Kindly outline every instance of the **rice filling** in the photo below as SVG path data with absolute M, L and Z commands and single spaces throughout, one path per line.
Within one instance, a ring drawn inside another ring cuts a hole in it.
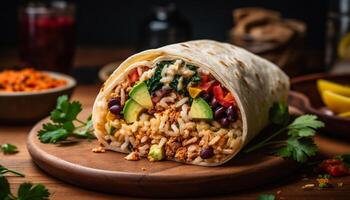
M 111 147 L 130 154 L 124 158 L 130 160 L 138 160 L 142 157 L 146 157 L 151 161 L 159 161 L 165 159 L 194 164 L 207 163 L 217 163 L 226 159 L 236 152 L 242 143 L 242 123 L 241 114 L 231 93 L 214 78 L 210 73 L 199 67 L 180 59 L 173 60 L 160 60 L 150 66 L 141 65 L 130 70 L 127 75 L 114 89 L 107 99 L 108 111 L 105 117 L 105 139 Z

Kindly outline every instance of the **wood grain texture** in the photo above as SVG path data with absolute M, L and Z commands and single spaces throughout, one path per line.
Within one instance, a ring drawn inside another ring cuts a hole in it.
M 171 161 L 154 162 L 150 162 L 146 159 L 142 159 L 134 162 L 124 160 L 125 154 L 118 153 L 109 151 L 105 153 L 92 153 L 92 148 L 97 147 L 99 143 L 95 140 L 91 142 L 83 140 L 76 143 L 60 145 L 44 144 L 40 143 L 37 137 L 37 133 L 48 120 L 47 118 L 34 126 L 29 135 L 27 145 L 28 150 L 34 162 L 47 173 L 64 181 L 79 186 L 94 190 L 112 193 L 148 197 L 179 197 L 217 195 L 259 186 L 284 177 L 299 167 L 295 162 L 274 156 L 270 156 L 267 152 L 258 152 L 247 154 L 241 153 L 226 164 L 216 167 L 206 167 L 187 165 Z

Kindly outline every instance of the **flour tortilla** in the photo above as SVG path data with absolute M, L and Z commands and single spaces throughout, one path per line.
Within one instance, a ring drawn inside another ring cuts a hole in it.
M 155 49 L 144 51 L 134 55 L 125 60 L 112 74 L 104 84 L 101 89 L 95 101 L 93 108 L 93 123 L 96 137 L 106 148 L 121 152 L 121 150 L 111 147 L 105 140 L 103 136 L 106 135 L 104 126 L 105 122 L 105 116 L 108 112 L 107 103 L 108 96 L 113 90 L 127 75 L 130 70 L 142 64 L 151 64 L 160 59 L 182 59 L 196 66 L 205 68 L 208 71 L 224 86 L 232 93 L 241 112 L 243 125 L 243 134 L 241 143 L 234 153 L 225 160 L 220 163 L 209 163 L 201 165 L 213 166 L 220 165 L 232 158 L 268 124 L 269 110 L 274 102 L 287 102 L 287 98 L 289 90 L 289 78 L 279 67 L 272 63 L 243 49 L 233 45 L 209 40 L 198 40 L 174 44 Z

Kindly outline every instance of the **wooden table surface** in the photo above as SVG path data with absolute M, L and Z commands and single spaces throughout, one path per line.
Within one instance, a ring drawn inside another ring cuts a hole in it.
M 19 149 L 19 153 L 12 155 L 4 155 L 0 153 L 0 164 L 12 169 L 16 170 L 25 174 L 25 178 L 16 177 L 12 176 L 8 176 L 12 191 L 16 193 L 18 186 L 25 181 L 30 181 L 34 183 L 42 183 L 46 185 L 51 193 L 50 199 L 79 199 L 83 200 L 122 199 L 135 199 L 132 197 L 104 194 L 79 188 L 65 183 L 46 174 L 37 167 L 32 161 L 26 149 L 26 141 L 27 135 L 32 126 L 0 126 L 0 143 L 11 143 L 16 145 Z M 316 175 L 304 169 L 306 167 L 301 167 L 301 169 L 292 174 L 288 177 L 282 179 L 276 182 L 261 186 L 261 187 L 243 191 L 229 195 L 210 197 L 206 199 L 256 199 L 261 194 L 278 194 L 279 199 L 350 199 L 350 176 L 337 178 L 332 178 L 331 181 L 334 185 L 334 188 L 320 189 L 316 187 L 310 190 L 303 190 L 301 187 L 306 184 L 312 183 L 317 185 L 316 179 Z M 337 154 L 350 153 L 350 147 L 349 143 L 342 141 L 327 138 L 323 136 L 317 136 L 316 141 L 322 154 L 330 156 Z M 91 107 L 100 85 L 82 85 L 77 87 L 72 98 L 81 101 L 84 107 Z M 338 187 L 338 183 L 343 183 L 342 187 Z M 105 61 L 95 63 L 105 63 Z M 14 63 L 12 61 L 8 63 Z

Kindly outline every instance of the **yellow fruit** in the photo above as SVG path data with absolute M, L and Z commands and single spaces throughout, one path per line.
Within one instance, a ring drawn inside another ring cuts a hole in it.
M 339 117 L 346 117 L 344 118 L 350 117 L 350 111 L 348 112 L 346 112 L 338 114 Z
M 189 93 L 192 98 L 195 98 L 199 95 L 202 90 L 199 88 L 193 87 L 189 87 L 188 90 Z
M 317 86 L 320 93 L 321 94 L 325 91 L 327 91 L 328 90 L 341 95 L 350 97 L 350 87 L 346 86 L 333 82 L 326 80 L 321 79 L 317 80 Z
M 331 91 L 324 91 L 322 94 L 322 98 L 325 105 L 331 110 L 336 113 L 341 113 L 350 111 L 350 97 L 343 96 L 335 93 Z
M 347 33 L 346 35 L 342 37 L 338 45 L 338 54 L 339 58 L 344 59 L 350 59 L 350 33 Z

